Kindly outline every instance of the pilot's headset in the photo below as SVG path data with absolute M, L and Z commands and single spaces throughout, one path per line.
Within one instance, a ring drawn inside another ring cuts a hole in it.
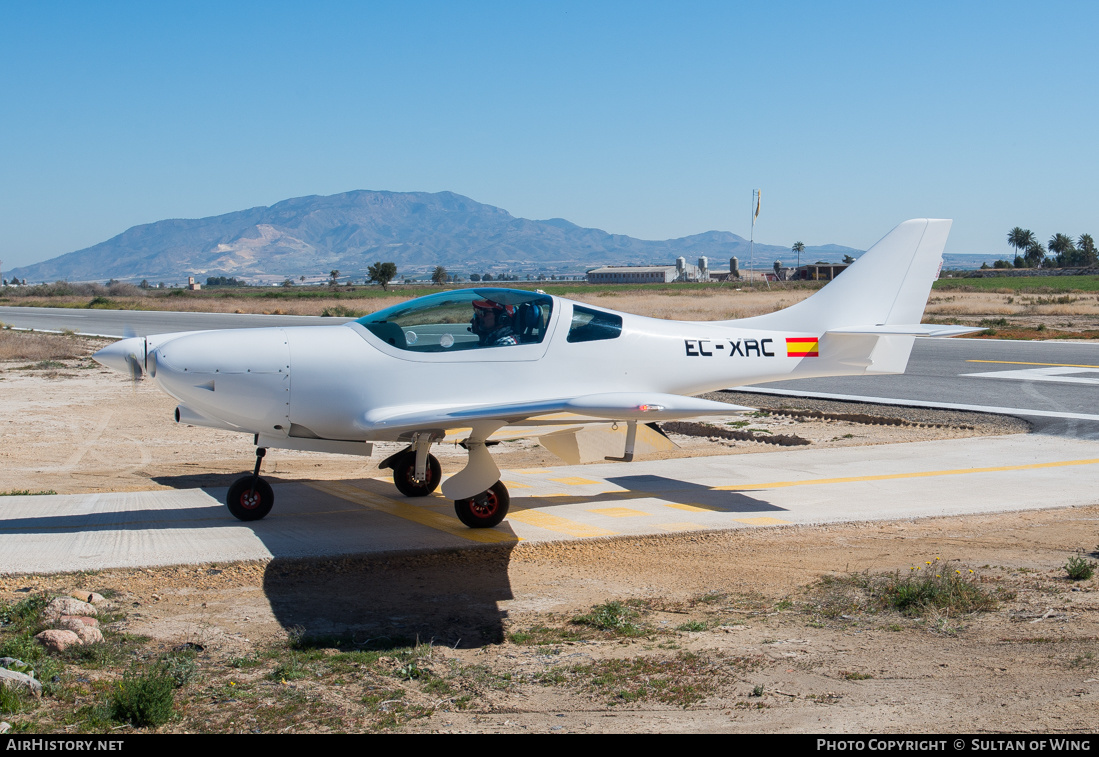
M 470 331 L 478 334 L 482 333 L 478 327 L 477 311 L 490 311 L 494 313 L 495 317 L 495 326 L 493 330 L 499 329 L 504 326 L 510 326 L 515 312 L 515 307 L 510 305 L 504 305 L 490 300 L 485 299 L 472 301 L 474 309 L 474 317 L 471 323 Z

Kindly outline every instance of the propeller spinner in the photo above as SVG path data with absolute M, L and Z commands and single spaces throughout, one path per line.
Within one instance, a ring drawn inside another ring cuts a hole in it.
M 92 357 L 100 364 L 117 371 L 130 374 L 134 382 L 144 376 L 147 356 L 147 343 L 145 337 L 130 337 L 118 341 L 96 352 Z

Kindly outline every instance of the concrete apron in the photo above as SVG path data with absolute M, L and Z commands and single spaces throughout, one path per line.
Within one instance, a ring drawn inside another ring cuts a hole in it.
M 420 499 L 403 498 L 386 477 L 342 481 L 280 482 L 269 478 L 275 492 L 275 508 L 264 520 L 248 523 L 235 520 L 223 505 L 226 489 L 0 497 L 0 574 L 55 572 L 261 559 L 442 549 L 477 544 L 551 541 L 691 531 L 910 518 L 1079 506 L 1099 503 L 1099 443 L 1041 435 L 1014 435 L 835 449 L 797 449 L 754 454 L 502 471 L 512 497 L 508 518 L 495 529 L 470 530 L 455 517 L 452 503 L 438 494 Z

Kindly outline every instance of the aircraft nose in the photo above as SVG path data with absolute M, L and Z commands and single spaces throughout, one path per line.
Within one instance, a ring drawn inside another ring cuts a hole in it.
M 257 433 L 290 428 L 287 418 L 290 398 L 290 351 L 284 330 L 276 327 L 219 331 L 191 332 L 155 345 L 149 356 L 149 368 L 161 388 L 201 415 Z
M 93 354 L 93 359 L 104 366 L 129 375 L 134 373 L 135 364 L 140 370 L 144 370 L 146 351 L 146 345 L 144 337 L 131 337 L 120 340 L 105 347 Z

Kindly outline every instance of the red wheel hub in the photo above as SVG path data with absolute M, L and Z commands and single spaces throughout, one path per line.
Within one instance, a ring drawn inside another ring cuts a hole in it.
M 488 518 L 493 516 L 498 509 L 499 503 L 495 493 L 490 490 L 483 495 L 472 498 L 470 508 L 473 514 L 479 518 Z

